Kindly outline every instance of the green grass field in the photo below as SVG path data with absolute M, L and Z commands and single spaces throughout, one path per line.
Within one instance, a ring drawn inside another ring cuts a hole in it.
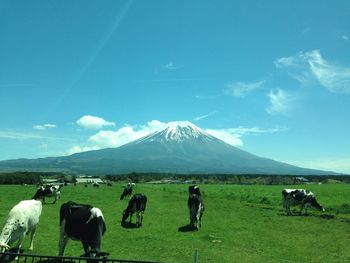
M 340 184 L 289 186 L 289 188 L 307 188 L 315 193 L 319 202 L 326 208 L 325 214 L 310 208 L 308 216 L 285 216 L 281 204 L 281 190 L 287 186 L 237 185 L 200 185 L 206 208 L 203 217 L 201 230 L 193 232 L 178 231 L 188 223 L 187 194 L 187 185 L 158 185 L 138 184 L 134 192 L 147 194 L 148 203 L 142 228 L 123 228 L 120 224 L 122 212 L 127 205 L 127 200 L 119 201 L 122 185 L 115 184 L 111 187 L 103 185 L 98 188 L 70 185 L 61 189 L 62 197 L 57 204 L 44 204 L 34 243 L 33 254 L 57 255 L 59 232 L 59 208 L 62 203 L 70 200 L 80 203 L 88 203 L 100 208 L 103 212 L 106 220 L 107 230 L 102 242 L 102 251 L 109 252 L 111 258 L 158 261 L 179 263 L 193 262 L 195 248 L 199 248 L 199 262 L 345 262 L 350 262 L 350 184 Z M 0 185 L 0 224 L 2 224 L 11 208 L 21 200 L 30 199 L 35 192 L 36 186 L 8 186 Z M 69 256 L 78 256 L 84 253 L 80 242 L 70 241 L 67 246 L 65 254 Z M 30 238 L 26 237 L 24 249 L 28 248 Z M 53 198 L 48 198 L 46 202 L 51 202 Z

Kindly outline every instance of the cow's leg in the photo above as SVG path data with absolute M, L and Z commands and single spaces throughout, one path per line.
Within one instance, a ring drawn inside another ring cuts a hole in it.
M 133 213 L 131 211 L 129 219 L 129 223 L 131 223 L 132 219 L 132 217 Z
M 25 231 L 23 231 L 19 234 L 19 238 L 17 244 L 16 243 L 17 253 L 19 254 L 26 234 Z M 16 256 L 15 259 L 16 260 L 18 261 L 18 256 Z
M 61 256 L 65 255 L 64 254 L 64 251 L 69 239 L 69 238 L 70 237 L 66 236 L 65 231 L 65 220 L 63 220 L 61 224 L 60 230 L 59 247 L 59 251 L 58 255 Z
M 306 203 L 302 204 L 300 212 L 300 215 L 307 215 L 307 208 L 309 207 L 309 203 Z M 304 209 L 304 214 L 303 212 Z
M 136 225 L 139 226 L 141 225 L 141 213 L 142 212 L 138 211 L 136 213 Z
M 21 248 L 26 234 L 25 231 L 23 231 L 19 234 L 19 238 L 18 241 L 16 245 L 16 248 L 18 248 L 18 254 L 20 250 L 20 248 Z
M 89 250 L 90 252 L 89 248 L 89 244 L 86 242 L 82 241 L 83 248 L 86 256 L 88 256 Z
M 34 228 L 30 233 L 30 245 L 29 250 L 32 251 L 33 249 L 33 240 L 35 235 L 36 229 L 36 227 L 34 227 Z
M 140 225 L 142 225 L 143 221 L 144 213 L 145 212 L 141 211 L 140 216 Z

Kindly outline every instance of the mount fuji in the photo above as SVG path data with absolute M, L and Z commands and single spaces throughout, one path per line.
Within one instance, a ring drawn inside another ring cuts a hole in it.
M 183 173 L 206 174 L 253 174 L 306 175 L 315 175 L 336 174 L 332 172 L 302 168 L 265 158 L 259 157 L 235 147 L 207 133 L 193 124 L 187 121 L 180 122 L 171 122 L 163 129 L 131 142 L 116 148 L 108 148 L 99 150 L 77 153 L 69 156 L 34 159 L 23 159 L 9 160 L 0 162 L 0 169 L 37 170 L 63 170 L 73 172 L 79 172 L 91 174 L 115 174 L 135 172 Z

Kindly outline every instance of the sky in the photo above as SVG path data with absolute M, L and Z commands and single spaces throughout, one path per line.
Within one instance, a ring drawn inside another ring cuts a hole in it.
M 186 120 L 238 148 L 260 156 L 308 168 L 328 170 L 350 174 L 350 0 L 328 1 L 279 1 L 167 0 L 109 0 L 100 1 L 78 0 L 55 1 L 47 0 L 0 0 L 0 160 L 68 155 L 78 152 L 119 146 L 160 129 L 168 122 Z

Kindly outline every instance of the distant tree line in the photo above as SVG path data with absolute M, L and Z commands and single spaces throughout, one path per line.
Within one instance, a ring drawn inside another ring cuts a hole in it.
M 245 174 L 185 174 L 163 173 L 139 173 L 134 172 L 126 174 L 111 174 L 96 176 L 110 182 L 125 182 L 144 183 L 152 181 L 157 181 L 168 180 L 171 182 L 177 183 L 190 182 L 204 184 L 218 183 L 225 184 L 245 184 L 284 185 L 288 185 L 306 183 L 336 183 L 341 182 L 346 183 L 350 183 L 350 176 L 343 175 L 335 176 L 332 175 L 328 176 L 324 175 L 320 176 L 303 176 L 303 177 L 292 175 L 267 175 Z M 76 175 L 68 175 L 63 173 L 51 172 L 10 172 L 6 173 L 0 173 L 0 184 L 33 184 L 42 183 L 44 178 L 51 178 L 60 179 L 64 182 L 68 182 L 72 183 L 76 182 Z
M 9 172 L 7 173 L 0 173 L 0 184 L 33 184 L 42 183 L 42 179 L 45 177 L 61 178 L 65 175 L 60 173 L 46 172 Z
M 267 175 L 245 174 L 183 174 L 161 173 L 138 173 L 134 172 L 127 174 L 121 174 L 115 175 L 111 174 L 103 176 L 105 180 L 118 182 L 131 181 L 137 183 L 165 180 L 172 180 L 175 182 L 181 182 L 190 181 L 203 184 L 217 183 L 232 184 L 253 184 L 276 185 L 286 185 L 306 183 L 338 183 L 336 182 L 350 183 L 350 176 L 344 175 L 335 176 L 331 175 L 327 176 L 328 175 L 317 176 L 315 175 L 302 177 L 294 175 Z

